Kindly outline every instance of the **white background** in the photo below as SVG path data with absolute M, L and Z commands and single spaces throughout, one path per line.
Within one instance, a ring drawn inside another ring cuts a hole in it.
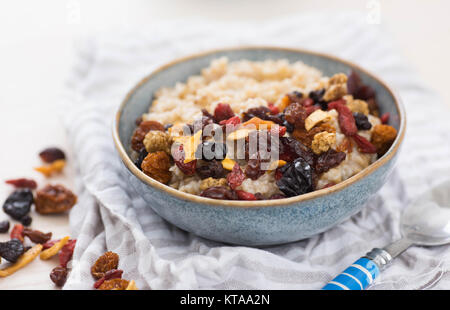
M 57 110 L 59 94 L 72 63 L 72 45 L 75 38 L 88 34 L 99 34 L 123 27 L 146 27 L 156 21 L 180 17 L 232 22 L 239 21 L 261 21 L 311 10 L 330 10 L 338 14 L 343 10 L 358 10 L 370 15 L 370 3 L 375 2 L 381 5 L 381 24 L 373 26 L 385 28 L 395 40 L 399 52 L 419 73 L 425 82 L 440 93 L 446 102 L 450 103 L 450 89 L 447 76 L 450 71 L 450 17 L 450 1 L 446 0 L 325 0 L 160 0 L 130 0 L 126 1 L 108 0 L 49 0 L 31 1 L 18 0 L 14 1 L 2 1 L 0 6 L 0 137 L 2 144 L 0 155 L 0 182 L 9 178 L 25 176 L 34 177 L 41 185 L 48 182 L 31 168 L 40 164 L 37 153 L 46 146 L 56 145 L 68 151 L 69 165 L 62 176 L 52 179 L 50 183 L 62 183 L 73 188 L 73 168 L 70 164 L 70 152 Z M 0 289 L 39 289 L 54 288 L 49 276 L 49 271 L 59 263 L 56 258 L 45 262 L 38 259 L 24 269 L 5 279 L 0 279 Z M 47 232 L 51 230 L 56 238 L 70 233 L 67 215 L 53 216 L 39 216 L 32 212 L 33 220 L 32 227 Z M 0 203 L 4 200 L 12 189 L 1 182 L 0 187 Z M 8 240 L 8 235 L 1 235 L 0 240 Z M 7 217 L 0 211 L 0 220 Z

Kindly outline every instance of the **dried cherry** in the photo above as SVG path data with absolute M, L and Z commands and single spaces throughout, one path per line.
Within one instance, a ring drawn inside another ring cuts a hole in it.
M 17 239 L 12 239 L 12 240 L 5 242 L 0 242 L 0 256 L 12 263 L 15 263 L 24 252 L 24 247 L 22 243 L 22 242 Z
M 94 283 L 94 288 L 98 288 L 102 285 L 104 281 L 114 279 L 120 279 L 122 278 L 123 270 L 117 269 L 114 269 L 107 271 L 103 277 L 98 280 Z
M 66 267 L 68 262 L 70 261 L 73 255 L 74 249 L 76 245 L 76 239 L 72 239 L 74 240 L 69 240 L 63 247 L 60 251 L 59 254 L 59 260 L 60 264 L 62 267 Z
M 313 166 L 315 156 L 311 149 L 306 146 L 299 141 L 295 140 L 294 138 L 288 137 L 281 137 L 280 140 L 282 147 L 280 147 L 280 159 L 290 162 L 300 157 L 304 159 L 310 166 Z
M 50 274 L 50 278 L 53 283 L 58 287 L 63 287 L 67 279 L 68 273 L 68 272 L 67 268 L 59 266 L 54 268 L 53 268 Z
M 234 116 L 236 116 L 235 115 L 230 106 L 231 105 L 220 103 L 216 106 L 216 107 L 214 111 L 214 119 L 216 123 L 219 123 L 221 121 L 226 120 Z
M 170 159 L 166 152 L 162 151 L 158 151 L 153 153 L 150 153 L 146 156 L 141 165 L 142 171 L 147 175 L 161 183 L 166 184 L 170 181 L 171 177 L 171 172 L 169 171 L 170 167 Z
M 258 200 L 256 196 L 254 194 L 247 192 L 246 192 L 242 190 L 237 190 L 235 191 L 237 195 L 240 200 L 245 200 L 249 201 Z
M 383 124 L 387 124 L 389 120 L 390 116 L 390 114 L 391 113 L 387 112 L 383 114 L 380 118 L 381 123 Z
M 279 114 L 280 112 L 279 108 L 272 103 L 268 103 L 268 109 L 270 110 L 270 114 L 275 115 Z
M 0 233 L 7 233 L 9 230 L 10 226 L 10 222 L 6 220 L 0 222 Z
M 15 224 L 12 229 L 10 234 L 10 238 L 13 239 L 18 239 L 22 244 L 24 240 L 23 236 L 24 226 L 21 224 Z
M 68 189 L 61 185 L 48 185 L 37 192 L 35 201 L 36 211 L 41 214 L 48 214 L 61 213 L 71 209 L 75 204 L 77 200 L 77 196 Z
M 9 215 L 14 219 L 19 220 L 29 213 L 34 199 L 32 191 L 28 188 L 21 189 L 16 189 L 13 193 L 9 195 L 4 204 L 3 207 L 4 212 Z
M 227 176 L 227 180 L 228 184 L 231 188 L 231 189 L 235 189 L 237 187 L 241 185 L 245 178 L 245 174 L 244 173 L 237 162 L 235 164 L 232 170 Z
M 370 130 L 372 126 L 368 119 L 368 117 L 362 113 L 353 113 L 353 114 L 358 131 L 359 130 Z
M 239 198 L 234 190 L 232 190 L 229 188 L 225 186 L 217 186 L 215 187 L 210 187 L 204 190 L 200 193 L 200 196 L 213 199 L 228 200 L 238 200 Z
M 36 189 L 37 187 L 37 182 L 31 179 L 22 178 L 18 178 L 20 179 L 11 179 L 4 182 L 11 185 L 12 185 L 17 188 L 23 188 Z
M 223 178 L 225 176 L 226 172 L 221 163 L 221 162 L 214 160 L 210 161 L 206 161 L 201 164 L 202 165 L 197 165 L 196 170 L 197 173 L 201 179 L 206 179 L 210 177 L 217 179 Z
M 159 122 L 150 120 L 151 121 L 145 121 L 141 122 L 137 128 L 135 130 L 132 137 L 131 144 L 132 149 L 138 152 L 144 147 L 143 141 L 145 137 L 145 136 L 149 131 L 154 130 L 165 131 L 164 126 L 160 123 Z
M 183 145 L 179 145 L 172 153 L 172 156 L 174 161 L 177 166 L 185 175 L 189 176 L 195 174 L 197 160 L 193 160 L 187 163 L 184 162 L 185 158 L 184 150 L 183 149 Z
M 57 160 L 65 160 L 66 158 L 65 154 L 61 149 L 54 147 L 49 147 L 51 148 L 47 148 L 40 152 L 39 155 L 44 162 L 48 163 L 52 163 Z
M 369 154 L 373 153 L 377 153 L 377 148 L 370 142 L 365 138 L 357 134 L 356 134 L 352 136 L 352 137 L 358 146 L 360 152 L 365 153 L 369 153 Z
M 291 197 L 299 195 L 310 192 L 314 190 L 313 179 L 313 170 L 306 160 L 300 157 L 289 163 L 280 168 L 282 176 L 276 183 L 281 191 L 287 196 Z
M 335 167 L 339 165 L 342 161 L 344 161 L 346 157 L 346 153 L 344 152 L 337 152 L 333 149 L 329 149 L 329 150 L 320 154 L 317 158 L 315 164 L 315 172 L 318 174 L 326 172 L 330 169 Z
M 45 243 L 51 239 L 52 235 L 52 233 L 51 232 L 47 233 L 43 233 L 43 232 L 37 230 L 33 230 L 28 228 L 24 228 L 22 235 L 25 237 L 27 237 L 34 243 L 44 244 Z
M 115 252 L 108 251 L 99 257 L 91 268 L 91 272 L 92 276 L 96 279 L 99 279 L 103 277 L 107 271 L 115 269 L 117 269 L 119 261 L 119 257 L 118 254 L 114 253 Z
M 25 215 L 24 217 L 20 219 L 20 222 L 25 226 L 30 226 L 32 222 L 32 217 L 28 215 Z
M 345 100 L 340 100 L 329 103 L 328 108 L 329 109 L 335 109 L 338 113 L 338 119 L 339 125 L 343 134 L 347 136 L 352 136 L 356 134 L 358 130 L 356 126 L 355 120 L 351 111 L 345 104 Z

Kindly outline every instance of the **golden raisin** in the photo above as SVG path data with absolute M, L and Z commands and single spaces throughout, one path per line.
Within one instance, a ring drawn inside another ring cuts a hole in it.
M 129 281 L 122 279 L 116 278 L 114 279 L 106 280 L 102 283 L 98 289 L 101 290 L 126 290 L 129 284 Z
M 72 208 L 75 204 L 77 200 L 77 196 L 68 189 L 61 185 L 46 185 L 43 189 L 36 191 L 35 206 L 37 212 L 43 214 L 48 214 L 61 213 L 66 211 Z
M 160 123 L 159 122 L 150 120 L 151 121 L 145 121 L 141 122 L 134 132 L 132 137 L 131 144 L 132 149 L 138 152 L 144 147 L 144 143 L 143 142 L 145 137 L 147 133 L 153 130 L 164 131 L 164 126 Z
M 104 254 L 100 256 L 91 268 L 91 272 L 92 276 L 96 279 L 99 279 L 103 277 L 107 271 L 118 268 L 119 257 L 118 254 L 117 254 L 113 252 L 109 251 L 104 253 Z
M 371 143 L 376 147 L 378 155 L 381 156 L 386 153 L 392 144 L 395 139 L 397 134 L 397 130 L 393 127 L 389 125 L 380 124 L 373 127 L 372 132 Z
M 171 177 L 171 172 L 169 171 L 170 165 L 170 159 L 168 155 L 163 151 L 159 151 L 154 153 L 150 153 L 146 156 L 141 165 L 142 171 L 149 176 L 162 183 L 166 184 L 170 181 Z

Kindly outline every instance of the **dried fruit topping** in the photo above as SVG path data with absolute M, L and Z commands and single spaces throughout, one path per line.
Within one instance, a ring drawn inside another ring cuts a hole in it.
M 222 186 L 217 186 L 215 187 L 211 187 L 204 190 L 200 193 L 200 196 L 213 199 L 228 200 L 238 200 L 239 198 L 234 190 L 232 190 L 228 187 Z
M 12 185 L 17 188 L 24 188 L 35 189 L 37 188 L 37 184 L 34 180 L 30 179 L 23 178 L 19 178 L 17 179 L 13 179 L 5 181 L 5 183 Z
M 15 224 L 12 229 L 10 234 L 10 238 L 12 239 L 16 239 L 23 243 L 24 239 L 23 236 L 24 226 L 21 224 Z
M 263 106 L 259 106 L 261 107 L 252 108 L 248 110 L 244 113 L 243 118 L 244 122 L 248 122 L 249 120 L 254 119 L 256 118 L 260 120 L 269 121 L 274 123 L 281 124 L 283 120 L 281 116 L 281 114 L 272 114 L 272 111 L 278 110 L 278 108 L 273 106 L 273 108 L 271 109 L 267 107 Z
M 147 175 L 151 177 L 159 182 L 166 184 L 170 181 L 172 173 L 169 171 L 170 167 L 170 158 L 165 151 L 159 151 L 154 153 L 150 153 L 146 156 L 141 165 L 142 171 Z
M 286 96 L 289 98 L 290 103 L 295 103 L 293 102 L 302 103 L 303 99 L 303 94 L 301 92 L 297 91 L 294 91 L 290 93 Z
M 275 115 L 279 114 L 280 113 L 279 108 L 272 103 L 268 103 L 268 109 L 270 110 L 270 114 Z
M 193 160 L 187 163 L 185 163 L 185 154 L 183 149 L 183 145 L 179 145 L 173 152 L 172 150 L 172 156 L 174 161 L 177 166 L 185 175 L 189 176 L 194 174 L 196 169 L 197 160 Z
M 43 233 L 43 232 L 37 230 L 33 230 L 28 228 L 24 228 L 23 232 L 23 236 L 26 237 L 27 237 L 34 243 L 44 244 L 45 243 L 51 239 L 52 235 L 52 233 L 51 232 L 47 233 Z
M 9 230 L 10 226 L 10 222 L 6 220 L 0 222 L 0 233 L 7 233 Z
M 19 189 L 15 190 L 12 194 L 10 194 L 4 203 L 3 208 L 4 212 L 13 218 L 19 220 L 30 212 L 31 206 L 34 200 L 32 191 L 28 188 Z
M 367 153 L 371 154 L 372 153 L 377 153 L 377 150 L 375 146 L 365 138 L 357 134 L 353 136 L 352 137 L 356 143 L 360 152 L 363 153 Z
M 225 176 L 226 172 L 221 163 L 221 162 L 214 160 L 210 161 L 206 161 L 201 164 L 202 165 L 197 165 L 196 170 L 197 173 L 201 179 L 211 178 L 218 179 L 222 178 Z
M 217 179 L 210 177 L 209 178 L 203 179 L 201 183 L 200 184 L 200 190 L 202 191 L 208 188 L 212 187 L 223 186 L 227 186 L 227 180 L 224 178 Z
M 356 126 L 355 120 L 352 113 L 349 108 L 345 105 L 345 101 L 343 100 L 338 100 L 340 101 L 335 101 L 330 103 L 328 106 L 329 109 L 336 109 L 338 113 L 338 119 L 339 125 L 343 134 L 347 136 L 352 136 L 356 134 L 358 130 Z
M 137 126 L 138 126 L 142 123 L 143 119 L 142 115 L 141 117 L 140 115 L 137 119 L 136 117 L 135 124 Z
M 331 116 L 328 112 L 323 111 L 319 109 L 315 111 L 306 118 L 305 123 L 305 129 L 308 131 L 315 126 L 320 123 L 329 121 L 332 117 Z
M 314 102 L 316 104 L 320 104 L 323 100 L 323 96 L 325 93 L 325 89 L 323 88 L 321 89 L 309 92 L 309 98 L 311 98 Z
M 74 240 L 69 240 L 61 249 L 59 253 L 59 261 L 61 266 L 63 267 L 67 267 L 68 262 L 70 261 L 73 255 L 74 250 L 76 245 L 76 239 L 72 239 Z
M 368 100 L 369 99 L 375 98 L 375 90 L 371 87 L 367 85 L 363 84 L 363 83 L 359 75 L 359 74 L 354 71 L 352 71 L 348 77 L 347 84 L 347 89 L 348 93 L 352 95 L 356 99 Z
M 391 113 L 387 112 L 383 114 L 380 118 L 382 124 L 387 124 L 389 120 L 390 116 L 390 114 Z
M 307 111 L 306 110 L 304 106 L 300 103 L 295 102 L 287 107 L 284 111 L 284 116 L 287 121 L 288 122 L 296 127 L 300 128 L 304 128 L 306 118 L 308 117 Z
M 100 256 L 91 268 L 91 272 L 92 276 L 96 279 L 99 279 L 103 277 L 107 271 L 114 270 L 112 269 L 117 269 L 119 261 L 119 255 L 113 252 L 109 251 L 105 253 L 101 256 Z
M 42 189 L 37 191 L 35 201 L 36 211 L 41 214 L 48 214 L 61 213 L 70 210 L 75 204 L 77 200 L 77 196 L 68 189 L 61 185 L 47 185 Z
M 328 170 L 337 166 L 343 161 L 344 161 L 346 157 L 346 153 L 342 152 L 337 152 L 333 149 L 329 149 L 328 151 L 321 154 L 317 157 L 315 165 L 315 171 L 318 175 L 319 174 L 329 171 Z
M 257 201 L 258 200 L 265 200 L 264 196 L 260 193 L 258 192 L 254 194 L 254 195 Z
M 236 190 L 236 193 L 239 198 L 239 200 L 245 200 L 249 201 L 258 200 L 256 196 L 254 194 L 247 192 L 246 192 L 242 190 Z
M 94 288 L 98 289 L 105 281 L 113 279 L 120 279 L 122 278 L 123 270 L 117 269 L 113 269 L 108 271 L 107 271 L 103 277 L 98 280 L 94 283 Z
M 231 105 L 220 103 L 216 106 L 216 107 L 214 111 L 214 119 L 216 123 L 219 123 L 221 121 L 226 120 L 234 116 L 235 115 L 230 106 Z
M 132 137 L 131 144 L 132 149 L 138 152 L 144 147 L 143 141 L 147 133 L 153 130 L 164 131 L 165 131 L 164 126 L 160 123 L 156 121 L 150 121 L 152 120 L 148 121 L 145 121 L 141 122 L 137 128 L 135 130 Z
M 0 242 L 0 256 L 10 262 L 15 263 L 24 252 L 24 248 L 23 243 L 16 239 L 12 239 L 12 240 L 5 242 Z
M 228 185 L 232 188 L 230 189 L 234 189 L 237 187 L 241 185 L 245 178 L 245 174 L 244 173 L 240 167 L 238 163 L 236 163 L 233 168 L 231 172 L 227 175 L 227 179 Z
M 370 122 L 369 121 L 367 116 L 361 113 L 353 113 L 353 114 L 358 131 L 359 130 L 370 130 L 372 126 Z
M 65 153 L 60 149 L 55 147 L 51 147 L 45 149 L 39 153 L 40 158 L 46 163 L 52 163 L 57 160 L 65 160 L 66 158 Z
M 24 217 L 20 219 L 20 222 L 25 226 L 30 226 L 32 222 L 32 220 L 31 216 L 27 215 L 24 216 Z
M 350 139 L 351 138 L 345 137 L 339 145 L 337 146 L 336 151 L 339 152 L 343 152 L 352 153 L 353 149 L 353 145 Z
M 281 191 L 287 196 L 290 197 L 299 195 L 313 191 L 314 189 L 312 174 L 313 174 L 312 167 L 303 158 L 299 157 L 292 162 L 288 163 L 279 169 L 281 170 L 282 176 L 276 183 Z
M 269 200 L 283 199 L 287 197 L 286 196 L 282 194 L 273 194 L 273 195 L 269 197 Z
M 43 260 L 47 260 L 56 255 L 69 241 L 70 237 L 68 236 L 67 236 L 56 242 L 49 248 L 45 250 L 41 253 L 40 258 Z
M 43 244 L 43 250 L 49 249 L 50 248 L 56 244 L 56 243 L 60 241 L 61 240 L 51 240 L 47 241 L 47 242 Z
M 394 141 L 397 135 L 397 131 L 394 127 L 387 125 L 382 124 L 374 126 L 372 131 L 372 135 L 371 140 L 372 143 L 375 147 L 379 156 L 384 155 L 388 150 Z
M 140 150 L 139 154 L 134 163 L 138 168 L 138 169 L 142 170 L 141 166 L 142 164 L 142 162 L 148 154 L 147 149 L 146 151 L 145 147 Z
M 58 287 L 63 287 L 67 279 L 68 273 L 68 272 L 67 268 L 59 266 L 54 268 L 53 268 L 50 274 L 50 278 L 53 283 Z
M 225 126 L 227 132 L 230 132 L 235 130 L 241 122 L 241 120 L 239 116 L 234 116 L 226 120 L 221 121 L 219 124 Z
M 293 138 L 289 137 L 281 137 L 280 140 L 282 147 L 280 147 L 280 159 L 288 162 L 296 159 L 300 157 L 304 159 L 312 167 L 314 163 L 314 153 L 306 146 Z
M 245 169 L 245 175 L 249 178 L 253 180 L 256 180 L 265 173 L 265 171 L 261 170 L 261 161 L 258 156 L 257 158 L 248 160 L 247 165 Z
M 129 281 L 123 279 L 115 278 L 116 279 L 112 279 L 104 281 L 98 288 L 100 290 L 126 290 L 129 284 Z
M 331 147 L 333 145 L 336 143 L 336 134 L 334 133 L 329 133 L 325 131 L 324 131 L 315 135 L 313 140 L 311 144 L 311 148 L 315 154 L 320 154 L 320 153 L 328 151 Z
M 147 152 L 151 153 L 159 151 L 163 151 L 167 153 L 168 154 L 170 154 L 171 140 L 171 138 L 169 134 L 165 132 L 161 131 L 149 131 L 145 136 L 143 143 Z
M 66 161 L 62 159 L 52 162 L 51 164 L 38 167 L 36 167 L 33 169 L 41 173 L 46 177 L 50 177 L 54 174 L 61 173 L 63 170 L 66 164 Z
M 200 159 L 207 161 L 216 159 L 217 160 L 223 160 L 226 156 L 227 152 L 227 148 L 226 144 L 218 142 L 206 141 L 205 141 L 198 145 L 198 146 L 195 153 L 195 158 Z
M 19 258 L 14 264 L 4 269 L 0 270 L 0 277 L 5 277 L 10 275 L 14 273 L 18 270 L 24 267 L 32 261 L 38 256 L 42 249 L 42 245 L 39 244 L 34 246 L 28 250 L 22 255 Z

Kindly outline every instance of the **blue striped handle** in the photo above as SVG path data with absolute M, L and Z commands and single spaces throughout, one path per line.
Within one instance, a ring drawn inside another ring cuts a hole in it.
M 339 275 L 322 288 L 324 290 L 363 290 L 367 288 L 375 279 L 379 274 L 380 271 L 378 266 L 371 260 L 367 258 L 363 257 L 358 260 Z

